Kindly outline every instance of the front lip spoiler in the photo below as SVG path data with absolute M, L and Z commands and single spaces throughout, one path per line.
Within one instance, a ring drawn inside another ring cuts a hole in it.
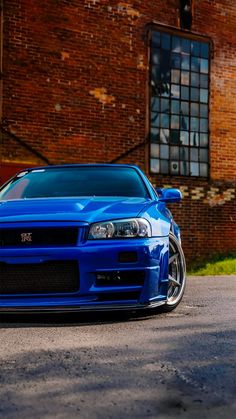
M 52 307 L 9 307 L 0 307 L 0 314 L 29 313 L 59 313 L 94 312 L 98 311 L 101 312 L 110 311 L 108 312 L 117 311 L 142 310 L 154 308 L 164 305 L 167 301 L 158 301 L 156 302 L 152 302 L 143 304 L 139 303 L 133 304 L 126 304 L 128 305 L 123 304 L 105 305 L 107 304 L 96 306 L 97 305 L 88 306 L 90 305 L 82 306 Z

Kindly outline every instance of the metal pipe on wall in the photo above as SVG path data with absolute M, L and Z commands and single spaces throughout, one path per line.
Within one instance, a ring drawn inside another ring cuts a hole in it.
M 0 0 L 0 126 L 2 125 L 3 115 L 3 0 Z M 1 130 L 0 129 L 0 167 L 1 169 L 2 155 L 3 138 L 3 134 Z

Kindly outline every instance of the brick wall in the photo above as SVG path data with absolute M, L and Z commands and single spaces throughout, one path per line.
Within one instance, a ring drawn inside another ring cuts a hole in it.
M 136 144 L 142 144 L 147 137 L 148 103 L 148 61 L 147 24 L 155 22 L 176 27 L 178 23 L 178 0 L 130 0 L 126 1 L 112 0 L 13 0 L 3 2 L 4 27 L 3 48 L 3 126 L 21 139 L 21 143 L 5 134 L 0 142 L 0 158 L 3 178 L 3 164 L 15 164 L 36 165 L 45 163 L 45 159 L 51 163 L 78 162 L 109 162 L 134 147 L 134 151 L 119 162 L 137 163 L 148 174 L 149 146 L 145 145 L 135 148 Z M 212 38 L 214 55 L 211 61 L 211 88 L 210 121 L 211 136 L 210 151 L 210 180 L 155 176 L 151 178 L 157 186 L 167 185 L 180 186 L 184 192 L 185 198 L 182 204 L 173 206 L 173 212 L 182 227 L 184 247 L 188 258 L 236 249 L 236 156 L 236 62 L 235 49 L 236 7 L 235 0 L 203 0 L 194 2 L 194 15 L 192 32 Z

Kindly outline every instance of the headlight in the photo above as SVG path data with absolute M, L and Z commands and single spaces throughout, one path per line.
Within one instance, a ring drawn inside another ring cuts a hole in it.
M 132 219 L 127 219 L 110 221 L 97 223 L 92 224 L 89 231 L 88 239 L 103 239 L 130 238 L 134 238 L 151 237 L 151 227 L 149 223 L 146 219 L 140 218 L 134 218 Z

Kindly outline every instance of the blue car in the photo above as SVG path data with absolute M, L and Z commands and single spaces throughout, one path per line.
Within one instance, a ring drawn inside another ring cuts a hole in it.
M 0 188 L 0 312 L 80 311 L 85 310 L 134 310 L 160 307 L 165 311 L 171 311 L 179 304 L 184 292 L 186 277 L 185 261 L 180 239 L 180 231 L 165 203 L 179 202 L 182 194 L 176 189 L 154 189 L 147 178 L 138 167 L 129 165 L 95 164 L 87 165 L 60 165 L 32 168 L 20 172 Z

